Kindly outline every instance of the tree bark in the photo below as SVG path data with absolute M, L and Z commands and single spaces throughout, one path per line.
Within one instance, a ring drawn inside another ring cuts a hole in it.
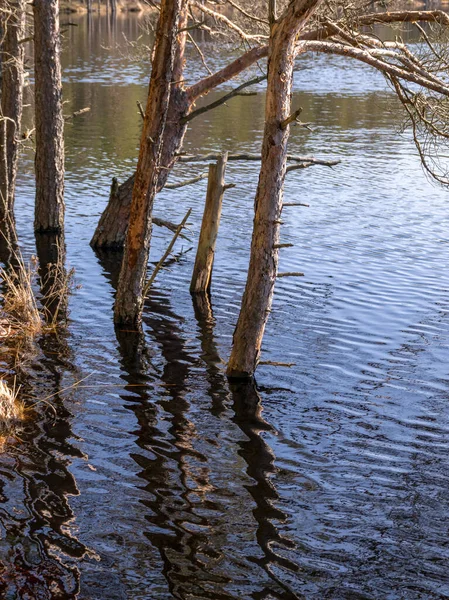
M 158 24 L 150 84 L 133 191 L 129 226 L 127 231 L 125 248 L 114 310 L 114 319 L 116 323 L 137 324 L 140 320 L 143 303 L 142 291 L 147 268 L 151 230 L 151 216 L 154 199 L 157 189 L 164 135 L 173 78 L 176 69 L 175 58 L 179 23 L 184 0 L 163 0 Z
M 280 216 L 282 209 L 283 188 L 286 166 L 289 126 L 283 128 L 282 123 L 288 118 L 290 113 L 292 78 L 295 55 L 296 39 L 301 29 L 311 16 L 321 0 L 294 0 L 279 21 L 272 26 L 269 43 L 267 92 L 265 114 L 265 125 L 262 149 L 262 159 L 258 187 L 255 200 L 255 214 L 248 276 L 240 313 L 233 338 L 233 346 L 227 370 L 228 378 L 248 378 L 253 376 L 258 362 L 265 327 L 271 307 L 277 271 Z
M 123 249 L 129 221 L 133 187 L 135 182 L 135 173 L 122 184 L 112 188 L 108 204 L 101 216 L 93 237 L 90 243 L 92 247 L 97 248 L 115 250 Z M 189 108 L 185 91 L 178 87 L 173 87 L 171 94 L 167 115 L 161 154 L 161 166 L 158 174 L 157 193 L 164 187 L 171 169 L 176 159 L 176 153 L 180 150 L 187 125 L 181 122 L 183 116 L 187 114 Z
M 25 37 L 25 0 L 16 0 L 9 2 L 10 14 L 1 12 L 0 16 L 3 33 L 0 62 L 2 66 L 0 106 L 0 225 L 13 220 L 13 212 L 15 185 L 17 173 L 23 102 L 24 64 L 24 45 L 20 43 Z M 7 3 L 2 0 L 0 4 L 0 8 L 7 9 Z
M 35 29 L 34 39 L 35 55 L 35 101 L 36 147 L 35 165 L 36 181 L 35 232 L 62 232 L 64 223 L 64 141 L 63 137 L 64 123 L 62 108 L 62 90 L 60 57 L 59 0 L 34 0 L 33 6 Z
M 171 90 L 163 137 L 157 185 L 157 193 L 164 187 L 171 169 L 176 161 L 176 154 L 181 148 L 187 125 L 181 120 L 189 111 L 190 106 L 187 93 L 181 86 L 183 75 L 186 38 L 186 31 L 179 35 L 175 50 Z M 123 248 L 129 223 L 133 186 L 135 182 L 135 173 L 122 184 L 115 189 L 111 188 L 111 192 L 108 204 L 103 213 L 90 244 L 93 248 L 102 249 L 119 250 Z M 179 19 L 178 30 L 184 29 L 187 23 L 187 9 L 183 7 Z

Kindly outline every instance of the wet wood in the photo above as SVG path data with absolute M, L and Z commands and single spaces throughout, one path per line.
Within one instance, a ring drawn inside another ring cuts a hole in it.
M 209 165 L 209 172 L 208 185 L 205 206 L 195 263 L 190 286 L 190 293 L 202 293 L 207 292 L 210 288 L 216 243 L 220 222 L 222 207 L 222 203 L 225 187 L 224 179 L 225 175 L 227 160 L 227 153 L 223 153 L 219 158 L 216 164 Z

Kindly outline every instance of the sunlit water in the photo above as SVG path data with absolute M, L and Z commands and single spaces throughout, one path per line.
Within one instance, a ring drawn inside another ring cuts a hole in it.
M 26 393 L 49 399 L 57 414 L 42 404 L 15 443 L 0 459 L 0 594 L 5 598 L 157 599 L 449 599 L 449 457 L 448 361 L 449 357 L 449 193 L 427 182 L 409 138 L 399 135 L 394 100 L 381 76 L 362 66 L 326 57 L 305 58 L 296 76 L 294 103 L 304 108 L 302 117 L 313 124 L 313 132 L 301 129 L 292 131 L 290 152 L 342 160 L 337 168 L 316 167 L 289 174 L 285 187 L 286 202 L 304 201 L 311 207 L 289 207 L 283 213 L 282 241 L 295 244 L 281 252 L 280 271 L 303 271 L 306 277 L 279 279 L 264 342 L 262 360 L 296 363 L 292 368 L 260 366 L 256 386 L 230 387 L 223 374 L 246 275 L 257 163 L 229 164 L 226 180 L 238 186 L 226 193 L 213 277 L 212 313 L 193 303 L 188 290 L 194 257 L 188 250 L 198 239 L 206 182 L 175 191 L 165 190 L 157 199 L 155 213 L 178 223 L 191 206 L 191 240 L 177 243 L 177 257 L 159 276 L 144 311 L 144 340 L 131 332 L 113 331 L 112 308 L 119 256 L 96 256 L 88 244 L 106 202 L 112 175 L 124 179 L 134 167 L 140 124 L 135 101 L 144 101 L 148 82 L 148 62 L 130 60 L 124 38 L 135 39 L 141 34 L 138 17 L 127 21 L 81 20 L 67 32 L 63 64 L 66 113 L 88 106 L 92 112 L 67 124 L 67 259 L 82 287 L 71 297 L 71 319 L 66 336 L 42 339 L 37 357 L 29 363 Z M 259 151 L 264 101 L 262 86 L 256 96 L 240 97 L 194 121 L 184 146 L 190 151 Z M 32 158 L 24 158 L 17 199 L 18 228 L 26 256 L 34 252 Z M 155 228 L 150 261 L 157 262 L 172 234 Z M 172 181 L 205 171 L 206 165 L 176 167 Z M 197 64 L 187 70 L 191 82 L 201 74 Z M 88 375 L 79 388 L 61 391 Z M 226 51 L 210 65 L 225 64 Z

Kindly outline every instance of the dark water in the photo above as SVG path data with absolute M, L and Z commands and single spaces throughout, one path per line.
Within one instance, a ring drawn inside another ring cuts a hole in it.
M 25 393 L 41 398 L 48 396 L 56 412 L 41 403 L 16 442 L 0 458 L 0 596 L 6 598 L 54 598 L 160 600 L 171 599 L 449 599 L 449 457 L 449 351 L 449 194 L 426 181 L 409 138 L 399 135 L 394 101 L 380 76 L 361 66 L 325 57 L 306 58 L 297 74 L 294 102 L 304 107 L 303 119 L 313 123 L 314 131 L 294 131 L 290 151 L 343 160 L 336 169 L 317 168 L 291 173 L 285 186 L 286 201 L 307 202 L 311 208 L 285 208 L 282 240 L 296 245 L 282 251 L 280 271 L 305 271 L 305 277 L 279 280 L 264 343 L 263 360 L 295 362 L 291 369 L 260 366 L 256 386 L 230 387 L 223 375 L 247 268 L 252 206 L 257 180 L 257 164 L 231 164 L 226 178 L 238 186 L 226 195 L 217 253 L 211 306 L 194 304 L 187 290 L 195 252 L 181 255 L 160 274 L 144 310 L 144 338 L 130 331 L 114 332 L 111 312 L 118 265 L 117 256 L 95 256 L 88 243 L 107 198 L 111 176 L 128 176 L 134 164 L 140 124 L 135 101 L 145 99 L 148 75 L 147 61 L 127 58 L 124 36 L 133 41 L 141 34 L 137 17 L 127 21 L 81 20 L 67 32 L 63 64 L 67 113 L 91 105 L 91 113 L 67 125 L 67 257 L 82 288 L 71 297 L 71 320 L 66 335 L 42 338 L 35 358 L 30 360 Z M 187 150 L 257 151 L 262 136 L 263 90 L 257 96 L 241 97 L 197 120 L 187 137 Z M 192 206 L 192 242 L 179 242 L 176 251 L 186 250 L 197 240 L 205 182 L 179 191 L 164 191 L 157 200 L 156 215 L 178 222 Z M 32 158 L 27 156 L 20 181 L 17 204 L 19 231 L 25 255 L 35 252 L 30 218 L 33 198 Z M 171 236 L 167 231 L 155 229 L 151 260 L 157 261 Z M 206 168 L 183 165 L 172 176 L 173 181 Z M 227 59 L 226 51 L 210 63 L 216 66 Z M 65 389 L 89 375 L 77 389 Z M 201 71 L 188 68 L 192 81 Z

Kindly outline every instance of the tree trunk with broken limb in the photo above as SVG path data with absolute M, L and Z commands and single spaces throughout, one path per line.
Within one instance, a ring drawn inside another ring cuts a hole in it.
M 60 56 L 59 0 L 34 0 L 33 6 L 34 18 L 35 76 L 35 101 L 36 145 L 35 168 L 36 180 L 35 231 L 42 233 L 47 232 L 58 233 L 63 230 L 65 206 L 64 201 L 64 120 L 62 109 L 62 89 Z
M 118 324 L 136 324 L 140 321 L 144 298 L 142 294 L 148 261 L 151 232 L 151 216 L 154 199 L 158 185 L 158 179 L 161 163 L 164 133 L 172 87 L 174 87 L 175 59 L 179 23 L 183 20 L 182 15 L 185 10 L 185 0 L 163 0 L 157 29 L 155 47 L 149 91 L 141 140 L 139 157 L 133 189 L 129 227 L 126 236 L 125 248 L 114 310 L 114 321 Z
M 186 117 L 191 118 L 193 104 L 200 97 L 241 73 L 260 60 L 268 56 L 268 44 L 251 49 L 218 71 L 202 79 L 184 91 L 178 84 L 172 92 L 168 113 L 161 159 L 161 168 L 158 181 L 158 191 L 164 187 L 170 170 L 176 162 L 186 129 L 187 121 Z M 134 179 L 134 174 L 115 189 L 101 218 L 91 242 L 93 248 L 122 250 L 128 225 Z M 365 14 L 358 17 L 358 26 L 368 26 L 378 23 L 415 22 L 434 22 L 447 26 L 449 21 L 449 16 L 442 11 L 403 11 Z M 321 43 L 335 34 L 335 26 L 327 23 L 300 33 L 296 41 L 319 40 Z M 177 73 L 173 81 L 181 81 L 183 77 L 183 66 L 184 44 L 181 40 L 175 60 Z M 326 51 L 323 47 L 319 51 Z M 226 94 L 223 98 L 230 97 Z M 356 57 L 362 59 L 361 55 Z
M 262 149 L 262 161 L 258 187 L 255 200 L 255 214 L 248 276 L 239 317 L 233 338 L 233 345 L 226 375 L 231 378 L 248 378 L 253 376 L 258 363 L 265 326 L 270 312 L 277 272 L 280 219 L 282 209 L 283 189 L 287 157 L 287 144 L 290 125 L 283 126 L 290 114 L 292 80 L 295 55 L 296 38 L 320 2 L 320 0 L 294 0 L 279 21 L 272 25 L 269 46 L 268 73 L 264 135 Z
M 6 229 L 9 222 L 13 220 L 13 210 L 16 178 L 17 174 L 23 103 L 24 65 L 24 45 L 22 41 L 25 37 L 25 12 L 26 4 L 25 0 L 17 0 L 7 3 L 3 0 L 0 3 L 2 11 L 0 15 L 1 25 L 0 29 L 3 31 L 0 62 L 2 71 L 0 95 L 0 226 Z

